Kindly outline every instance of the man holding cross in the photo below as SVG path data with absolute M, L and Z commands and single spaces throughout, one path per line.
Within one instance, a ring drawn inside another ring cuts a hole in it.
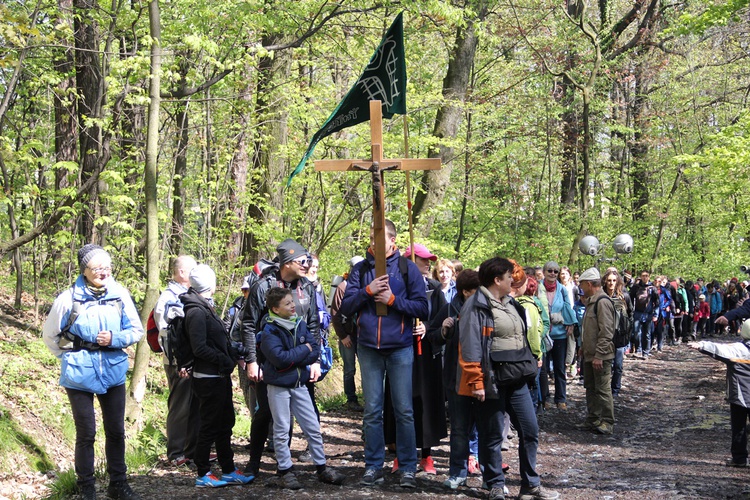
M 412 402 L 412 366 L 414 357 L 412 343 L 414 318 L 427 319 L 428 305 L 423 279 L 417 265 L 401 256 L 396 246 L 396 227 L 389 219 L 384 225 L 386 240 L 385 253 L 386 273 L 378 277 L 375 268 L 375 231 L 371 229 L 371 243 L 364 261 L 354 267 L 347 280 L 347 285 L 340 309 L 341 313 L 350 317 L 357 315 L 359 331 L 358 348 L 362 377 L 362 388 L 365 404 L 363 420 L 365 439 L 365 473 L 360 484 L 367 486 L 382 484 L 385 447 L 383 427 L 384 383 L 386 372 L 392 382 L 391 393 L 396 420 L 396 444 L 399 467 L 402 473 L 400 485 L 406 488 L 416 488 L 415 474 L 417 465 L 416 442 Z M 385 315 L 379 314 L 377 305 L 388 308 Z

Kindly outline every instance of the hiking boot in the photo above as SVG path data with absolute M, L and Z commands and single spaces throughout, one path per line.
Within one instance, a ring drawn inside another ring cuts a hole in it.
M 742 468 L 749 467 L 748 460 L 746 460 L 743 462 L 736 462 L 732 459 L 730 459 L 726 461 L 725 465 L 728 467 L 733 467 Z
M 110 483 L 107 490 L 107 494 L 111 499 L 118 500 L 141 500 L 141 496 L 134 492 L 126 481 L 116 481 Z
M 557 409 L 562 411 L 566 411 L 567 409 L 567 404 L 564 402 L 559 402 L 561 403 L 557 403 Z
M 348 410 L 356 412 L 363 412 L 364 408 L 357 402 L 359 401 L 348 401 L 347 406 Z
M 552 406 L 550 402 L 544 402 L 543 407 L 544 410 L 550 410 Z
M 595 429 L 601 425 L 601 421 L 596 420 L 598 421 L 592 422 L 586 421 L 582 423 L 574 425 L 576 430 L 587 431 L 595 431 Z
M 210 471 L 203 476 L 196 479 L 195 486 L 201 488 L 205 487 L 209 487 L 213 488 L 226 486 L 228 483 L 219 479 L 214 475 Z
M 444 481 L 443 486 L 449 489 L 454 490 L 461 486 L 466 486 L 467 477 L 460 477 L 452 476 Z
M 332 468 L 327 467 L 321 472 L 317 473 L 318 480 L 323 483 L 335 485 L 340 485 L 344 483 L 345 477 L 343 474 Z
M 417 485 L 414 472 L 403 472 L 400 481 L 400 486 L 403 488 L 408 488 L 413 489 L 417 487 Z
M 434 464 L 433 457 L 429 456 L 424 458 L 420 461 L 420 467 L 425 473 L 433 475 L 437 474 Z
M 312 463 L 313 460 L 310 452 L 309 449 L 307 449 L 301 453 L 298 458 L 298 461 L 305 463 Z
M 89 484 L 85 484 L 80 486 L 80 498 L 83 500 L 96 500 L 96 487 L 94 483 Z
M 296 477 L 293 472 L 288 472 L 282 476 L 280 480 L 280 486 L 286 489 L 294 490 L 298 490 L 303 488 L 303 486 Z
M 560 494 L 553 490 L 545 489 L 540 485 L 535 487 L 522 486 L 519 493 L 518 500 L 556 500 L 560 498 Z
M 229 485 L 243 485 L 251 483 L 255 477 L 254 475 L 246 475 L 242 473 L 238 468 L 234 472 L 227 474 L 222 474 L 221 481 L 225 482 Z
M 504 488 L 494 487 L 489 492 L 488 500 L 505 500 L 505 495 Z
M 170 464 L 175 467 L 180 467 L 184 465 L 188 465 L 191 461 L 190 459 L 183 455 L 181 455 L 171 460 L 170 459 Z
M 360 485 L 365 486 L 371 486 L 383 484 L 384 480 L 383 475 L 383 470 L 379 468 L 371 468 L 366 470 L 360 481 Z
M 478 462 L 476 457 L 474 455 L 470 455 L 468 461 L 468 465 L 467 469 L 469 474 L 474 475 L 481 474 L 481 470 Z
M 599 424 L 601 425 L 596 426 L 594 430 L 596 433 L 604 435 L 612 435 L 613 433 L 613 426 L 614 425 L 603 422 Z

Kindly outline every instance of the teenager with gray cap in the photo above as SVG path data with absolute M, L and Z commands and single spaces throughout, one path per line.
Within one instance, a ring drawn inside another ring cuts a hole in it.
M 193 394 L 199 400 L 200 427 L 195 452 L 193 459 L 197 470 L 196 487 L 217 487 L 232 484 L 249 484 L 255 477 L 242 474 L 235 466 L 231 440 L 235 417 L 233 404 L 231 375 L 236 363 L 231 353 L 225 325 L 215 311 L 213 298 L 216 288 L 216 275 L 210 267 L 200 263 L 192 269 L 189 277 L 190 289 L 179 297 L 184 306 L 184 329 L 188 336 L 194 359 L 191 373 Z M 212 473 L 209 459 L 212 445 L 216 447 L 217 457 L 223 473 L 220 479 Z
M 257 476 L 263 451 L 268 435 L 271 414 L 268 404 L 266 384 L 261 380 L 262 374 L 259 369 L 257 341 L 256 334 L 262 331 L 268 311 L 265 298 L 268 290 L 273 287 L 291 288 L 297 314 L 304 319 L 316 343 L 320 344 L 320 335 L 319 320 L 314 287 L 306 277 L 311 261 L 310 255 L 302 245 L 290 238 L 283 241 L 277 247 L 276 263 L 264 269 L 262 275 L 251 287 L 244 309 L 242 321 L 242 340 L 244 345 L 250 352 L 246 359 L 246 370 L 249 381 L 255 383 L 256 397 L 258 408 L 252 422 L 250 440 L 250 458 L 246 470 Z M 320 376 L 320 363 L 313 363 L 310 367 L 311 378 L 306 384 L 317 413 L 314 395 L 314 384 Z
M 95 457 L 96 419 L 93 400 L 95 394 L 99 402 L 105 434 L 106 467 L 110 480 L 107 495 L 112 499 L 139 500 L 140 496 L 131 489 L 127 482 L 127 469 L 125 461 L 125 433 L 124 420 L 126 393 L 125 385 L 129 354 L 124 349 L 138 342 L 143 334 L 143 328 L 137 311 L 128 291 L 112 277 L 112 261 L 108 252 L 98 245 L 86 244 L 78 251 L 78 261 L 81 272 L 72 287 L 62 292 L 55 300 L 43 328 L 43 338 L 50 351 L 62 361 L 60 384 L 66 390 L 71 407 L 76 430 L 75 459 L 75 470 L 82 499 L 96 500 Z

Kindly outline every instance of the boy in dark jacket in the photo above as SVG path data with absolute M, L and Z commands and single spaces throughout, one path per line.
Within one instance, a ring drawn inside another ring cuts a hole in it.
M 317 362 L 319 357 L 319 345 L 303 320 L 295 314 L 295 303 L 290 288 L 270 288 L 265 299 L 270 314 L 263 329 L 260 348 L 265 357 L 262 374 L 268 388 L 268 401 L 273 419 L 273 437 L 276 457 L 282 487 L 299 490 L 302 486 L 293 473 L 289 442 L 290 419 L 293 414 L 307 439 L 310 453 L 317 470 L 318 479 L 322 482 L 339 485 L 343 483 L 345 477 L 333 469 L 327 467 L 320 428 L 310 395 L 305 385 L 311 378 L 310 365 Z

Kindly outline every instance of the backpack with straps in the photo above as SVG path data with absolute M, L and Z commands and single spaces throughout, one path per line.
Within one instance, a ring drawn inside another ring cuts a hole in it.
M 73 301 L 66 325 L 59 333 L 60 339 L 57 345 L 62 349 L 70 349 L 77 350 L 84 349 L 93 351 L 103 349 L 108 349 L 108 346 L 101 346 L 95 342 L 86 341 L 81 338 L 70 331 L 72 326 L 80 315 L 90 307 L 96 305 L 113 305 L 117 310 L 120 317 L 122 317 L 123 304 L 122 299 L 118 297 L 109 299 L 92 300 L 84 301 L 76 300 L 71 287 L 71 295 Z
M 605 298 L 610 300 L 613 303 L 615 315 L 614 313 L 615 326 L 613 338 L 613 343 L 615 348 L 620 348 L 625 347 L 630 343 L 630 339 L 632 328 L 632 321 L 625 308 L 624 302 L 618 298 L 613 299 L 606 295 L 604 297 L 600 297 L 595 303 L 594 308 L 595 315 L 598 311 L 598 303 Z
M 164 316 L 167 323 L 166 331 L 162 337 L 162 348 L 170 364 L 174 364 L 180 369 L 190 369 L 194 362 L 194 357 L 191 345 L 184 326 L 185 313 L 183 305 L 181 301 L 170 301 L 165 304 Z

